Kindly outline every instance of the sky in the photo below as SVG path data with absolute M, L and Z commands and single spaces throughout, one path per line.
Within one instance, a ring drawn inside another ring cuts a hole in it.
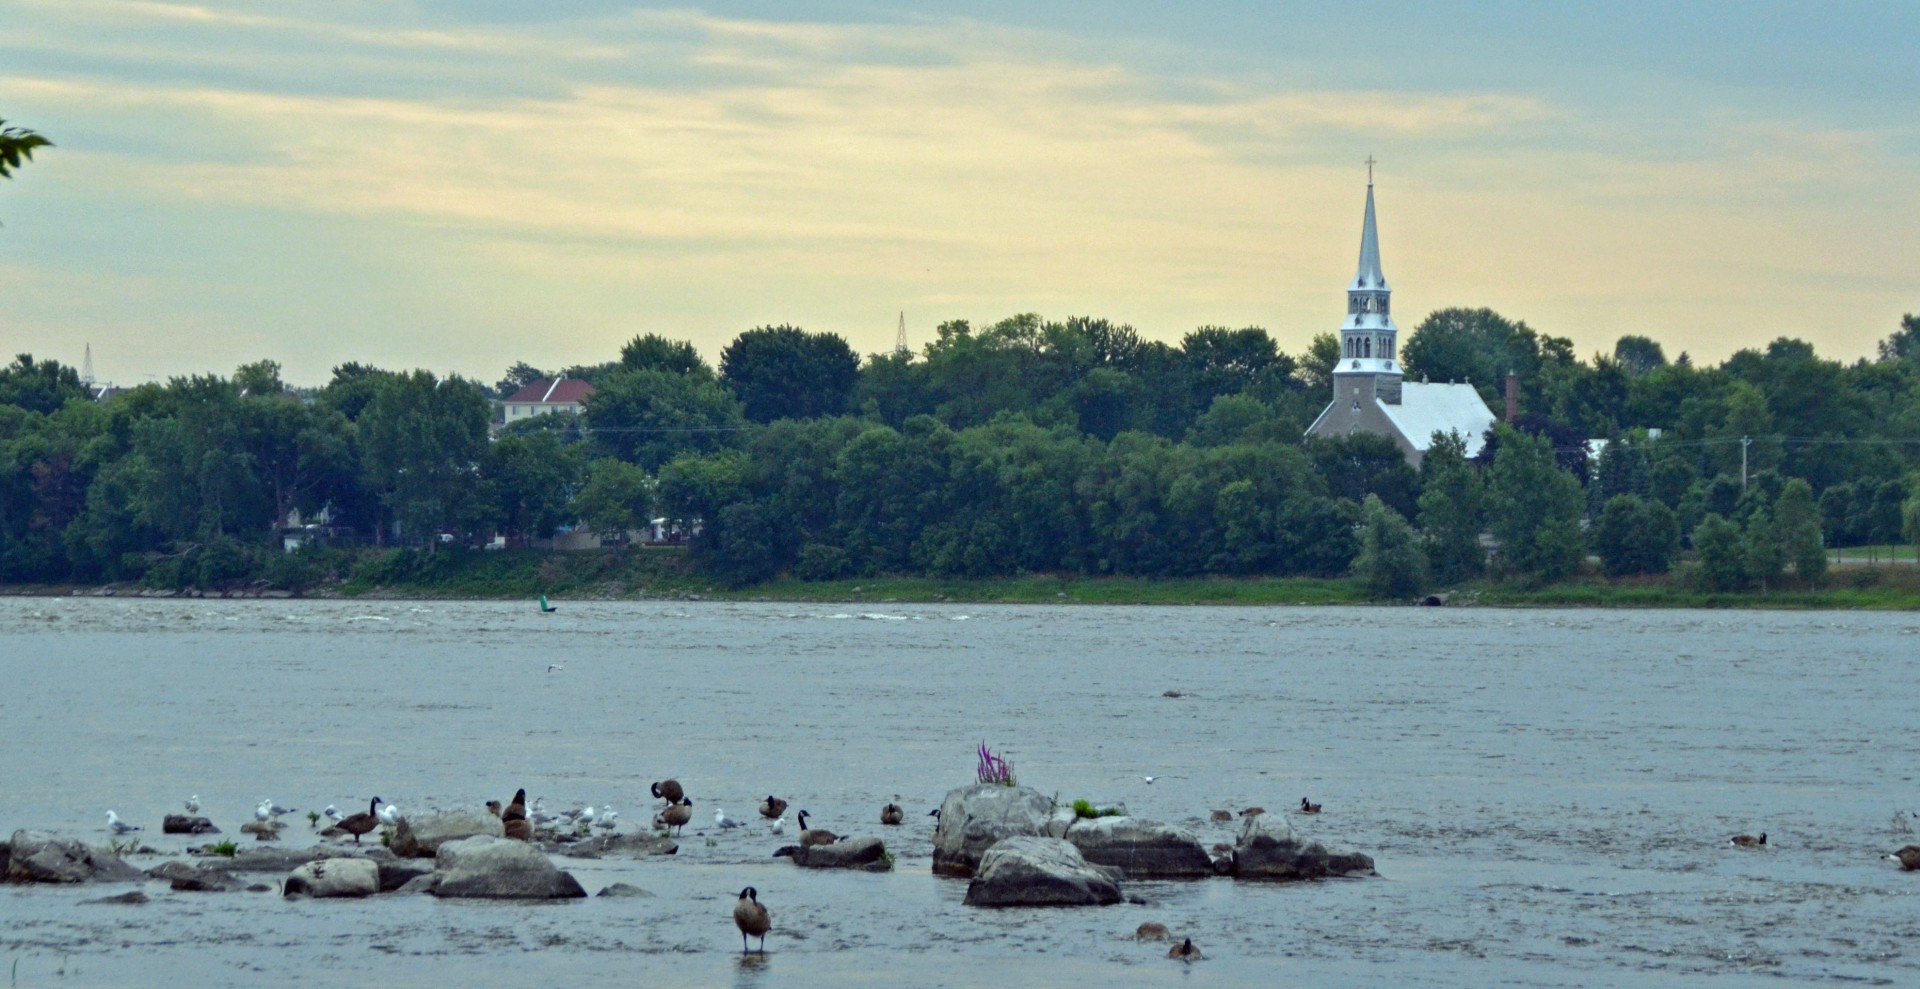
M 1920 2 L 1878 2 L 1216 2 L 718 2 L 696 7 L 593 0 L 0 0 L 0 117 L 55 141 L 0 186 L 0 350 L 78 364 L 90 344 L 97 378 L 125 385 L 276 359 L 291 384 L 320 385 L 345 361 L 496 379 L 516 360 L 547 369 L 605 361 L 641 332 L 693 341 L 711 362 L 741 330 L 782 323 L 841 334 L 862 354 L 891 350 L 901 314 L 916 349 L 947 319 L 987 323 L 1022 312 L 1105 317 L 1171 343 L 1200 325 L 1263 326 L 1291 353 L 1342 321 L 1372 156 L 1383 258 L 1403 334 L 1437 307 L 1488 307 L 1594 355 L 1631 332 L 1708 362 L 1791 335 L 1842 361 L 1867 356 L 1920 301 Z

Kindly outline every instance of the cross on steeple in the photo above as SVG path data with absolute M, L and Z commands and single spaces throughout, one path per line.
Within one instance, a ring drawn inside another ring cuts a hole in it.
M 1373 167 L 1377 160 L 1371 156 L 1364 161 L 1368 168 L 1368 183 L 1370 187 L 1373 183 Z

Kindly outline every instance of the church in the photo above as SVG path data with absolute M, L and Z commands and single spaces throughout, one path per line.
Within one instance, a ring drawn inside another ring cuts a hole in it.
M 1311 438 L 1373 433 L 1390 437 L 1417 471 L 1436 433 L 1457 433 L 1464 441 L 1468 458 L 1478 453 L 1495 418 L 1472 384 L 1405 382 L 1397 353 L 1397 327 L 1390 312 L 1391 291 L 1382 272 L 1375 216 L 1373 184 L 1369 174 L 1358 271 L 1347 291 L 1347 315 L 1341 329 L 1342 356 L 1333 373 L 1333 401 L 1306 431 Z

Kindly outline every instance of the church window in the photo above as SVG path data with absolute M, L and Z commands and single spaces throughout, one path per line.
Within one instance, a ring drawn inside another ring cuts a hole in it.
M 1363 357 L 1372 357 L 1371 339 L 1369 338 L 1363 340 Z

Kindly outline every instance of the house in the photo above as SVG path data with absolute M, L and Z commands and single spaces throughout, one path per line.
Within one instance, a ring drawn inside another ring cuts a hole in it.
M 1391 437 L 1413 468 L 1419 468 L 1436 432 L 1457 434 L 1464 442 L 1469 459 L 1478 453 L 1495 417 L 1471 383 L 1404 382 L 1397 352 L 1397 329 L 1390 312 L 1391 291 L 1382 274 L 1375 218 L 1373 184 L 1369 176 L 1358 274 L 1348 288 L 1348 315 L 1341 330 L 1342 356 L 1333 373 L 1333 401 L 1306 431 L 1308 436 L 1325 437 L 1370 433 Z
M 581 379 L 563 378 L 559 379 L 541 378 L 530 383 L 502 401 L 505 423 L 509 424 L 532 417 L 550 413 L 580 414 L 585 400 L 594 390 L 592 385 Z

